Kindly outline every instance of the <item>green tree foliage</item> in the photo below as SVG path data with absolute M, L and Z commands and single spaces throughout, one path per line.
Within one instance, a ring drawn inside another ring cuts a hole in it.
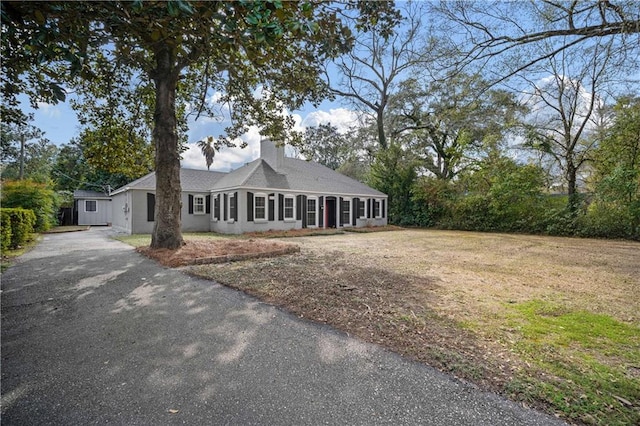
M 80 58 L 68 49 L 54 47 L 50 42 L 58 37 L 62 38 L 71 36 L 70 31 L 74 30 L 70 26 L 66 32 L 64 27 L 50 32 L 48 28 L 43 28 L 46 19 L 41 11 L 36 7 L 31 10 L 33 25 L 14 25 L 22 21 L 21 13 L 7 4 L 3 4 L 0 11 L 2 20 L 1 39 L 2 56 L 0 78 L 2 94 L 2 101 L 0 105 L 0 113 L 2 117 L 2 122 L 15 125 L 24 125 L 28 123 L 28 118 L 21 110 L 18 95 L 26 93 L 33 108 L 37 108 L 38 101 L 50 102 L 54 103 L 65 100 L 66 94 L 62 86 L 61 79 L 51 72 L 47 63 L 67 59 L 72 60 L 74 68 L 78 69 L 80 65 Z M 31 40 L 27 45 L 26 40 Z M 32 48 L 26 47 L 33 44 Z
M 614 121 L 594 154 L 593 174 L 595 197 L 587 212 L 583 225 L 585 229 L 581 232 L 587 235 L 640 239 L 640 97 L 626 97 L 619 99 L 614 109 Z
M 82 131 L 79 137 L 83 152 L 83 156 L 91 167 L 112 174 L 122 175 L 130 177 L 140 177 L 153 170 L 153 146 L 142 136 L 133 131 L 126 122 L 117 122 L 111 119 L 111 122 L 94 128 L 89 128 Z
M 385 150 L 380 150 L 377 155 L 371 167 L 369 178 L 369 182 L 371 186 L 388 195 L 388 199 L 389 205 L 388 212 L 389 222 L 402 225 L 412 224 L 412 189 L 417 177 L 415 160 L 411 154 L 406 152 L 402 147 L 396 144 L 392 144 Z
M 58 201 L 55 192 L 51 189 L 49 185 L 28 180 L 23 180 L 19 181 L 6 181 L 2 183 L 2 204 L 3 208 L 19 208 L 31 210 L 35 213 L 36 218 L 34 226 L 35 231 L 40 232 L 48 230 L 57 223 L 57 217 Z
M 426 84 L 417 79 L 412 78 L 404 81 L 390 102 L 389 124 L 393 137 L 401 139 L 421 159 L 421 168 L 439 179 L 452 180 L 461 172 L 473 164 L 487 152 L 498 149 L 506 133 L 514 126 L 517 114 L 524 112 L 525 108 L 517 102 L 513 94 L 502 90 L 486 90 L 487 84 L 481 77 L 462 74 L 456 74 L 443 81 L 433 81 Z
M 510 159 L 502 158 L 496 164 L 491 164 L 491 169 L 494 173 L 491 180 L 491 184 L 488 194 L 490 201 L 489 207 L 499 229 L 503 231 L 530 232 L 540 232 L 544 230 L 544 224 L 541 220 L 547 207 L 547 197 L 545 193 L 545 178 L 544 171 L 539 167 L 533 164 L 519 165 Z
M 612 185 L 608 183 L 603 183 L 603 195 L 629 203 L 638 197 L 638 178 L 640 178 L 640 97 L 624 97 L 619 99 L 613 110 L 614 120 L 612 125 L 607 129 L 606 134 L 596 150 L 594 157 L 597 160 L 594 165 L 594 173 L 596 181 L 602 182 L 612 175 L 617 174 L 618 176 L 611 179 L 619 181 L 620 185 Z
M 328 123 L 306 128 L 302 142 L 299 148 L 302 155 L 309 161 L 313 161 L 335 170 L 353 160 L 357 157 L 357 144 L 353 144 L 354 141 L 350 139 L 348 135 L 341 134 L 336 127 Z
M 450 212 L 450 208 L 452 201 L 456 195 L 456 187 L 453 182 L 436 178 L 432 176 L 420 176 L 415 183 L 412 189 L 412 205 L 413 221 L 412 225 L 427 227 L 432 227 L 441 226 L 445 218 Z
M 67 144 L 61 146 L 52 170 L 52 179 L 55 185 L 55 189 L 59 191 L 72 191 L 81 189 L 107 192 L 109 187 L 113 189 L 120 187 L 131 181 L 136 179 L 151 171 L 147 168 L 141 167 L 136 167 L 137 173 L 133 174 L 113 173 L 100 168 L 87 160 L 84 153 L 84 140 L 76 139 Z M 131 172 L 132 168 L 126 168 L 127 172 Z
M 455 195 L 450 194 L 445 201 L 448 213 L 442 215 L 441 226 L 450 228 L 485 231 L 520 232 L 540 233 L 546 231 L 546 212 L 551 206 L 551 200 L 546 193 L 544 171 L 539 167 L 532 164 L 519 164 L 513 160 L 502 156 L 491 156 L 486 159 L 473 171 L 468 172 L 452 186 L 455 190 Z
M 3 166 L 10 162 L 14 161 L 19 158 L 20 152 L 19 146 L 15 143 L 19 138 L 14 133 L 11 128 L 12 127 L 3 121 L 0 125 L 0 162 Z
M 362 127 L 355 127 L 343 135 L 348 146 L 346 150 L 349 154 L 344 157 L 342 164 L 335 170 L 361 182 L 366 182 L 368 178 L 370 170 L 378 150 L 378 138 L 377 131 L 374 126 L 366 126 Z
M 84 159 L 94 168 L 108 173 L 134 177 L 139 177 L 154 170 L 154 147 L 152 143 L 154 92 L 153 86 L 147 81 L 140 81 L 134 69 L 125 66 L 119 61 L 112 62 L 100 52 L 91 58 L 90 66 L 94 76 L 89 80 L 78 79 L 77 84 L 76 97 L 70 102 L 84 128 L 79 137 Z M 179 124 L 177 128 L 181 143 L 185 140 L 186 125 L 182 108 L 176 107 Z
M 116 74 L 128 69 L 154 90 L 153 105 L 148 107 L 153 117 L 152 139 L 155 148 L 156 192 L 156 214 L 151 246 L 157 248 L 177 248 L 183 243 L 180 218 L 180 169 L 179 111 L 176 105 L 180 91 L 185 90 L 184 98 L 199 100 L 197 110 L 206 110 L 207 92 L 216 90 L 223 93 L 221 101 L 230 104 L 232 124 L 226 131 L 229 141 L 246 131 L 248 125 L 259 125 L 263 134 L 278 140 L 290 140 L 293 120 L 280 114 L 283 105 L 293 109 L 300 107 L 305 101 L 319 101 L 326 93 L 319 77 L 325 60 L 347 50 L 352 40 L 349 28 L 341 21 L 346 11 L 356 11 L 356 28 L 370 28 L 370 23 L 388 21 L 387 29 L 396 21 L 387 2 L 357 2 L 342 4 L 306 1 L 296 2 L 268 1 L 246 2 L 190 2 L 177 0 L 165 2 L 2 2 L 3 38 L 3 57 L 18 57 L 15 68 L 8 67 L 3 93 L 8 100 L 24 89 L 15 87 L 21 81 L 30 81 L 35 65 L 47 68 L 40 74 L 59 79 L 63 73 L 71 77 L 68 84 L 78 85 L 76 78 L 89 83 L 89 90 L 104 68 L 92 66 L 104 58 Z M 30 93 L 43 94 L 43 85 L 30 85 Z M 253 95 L 258 86 L 266 87 L 260 100 Z M 20 55 L 19 45 L 28 53 Z
M 40 182 L 48 182 L 53 163 L 57 154 L 57 147 L 50 142 L 39 128 L 27 123 L 16 124 L 12 123 L 2 123 L 2 177 L 6 179 L 19 179 L 26 178 Z M 27 117 L 28 121 L 32 121 L 32 117 Z

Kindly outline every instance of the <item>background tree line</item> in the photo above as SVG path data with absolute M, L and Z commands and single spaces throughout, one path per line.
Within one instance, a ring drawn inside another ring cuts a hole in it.
M 390 38 L 361 33 L 355 49 L 333 66 L 340 72 L 331 84 L 334 95 L 342 97 L 359 112 L 363 125 L 341 135 L 330 125 L 307 130 L 303 144 L 306 156 L 359 179 L 390 195 L 389 218 L 394 224 L 486 231 L 521 232 L 640 239 L 640 170 L 638 166 L 640 142 L 640 96 L 638 81 L 639 28 L 637 18 L 640 6 L 634 3 L 585 1 L 580 3 L 556 2 L 509 3 L 495 2 L 488 4 L 443 2 L 436 5 L 404 3 L 402 10 L 406 25 Z M 521 19 L 526 11 L 532 19 L 526 23 Z

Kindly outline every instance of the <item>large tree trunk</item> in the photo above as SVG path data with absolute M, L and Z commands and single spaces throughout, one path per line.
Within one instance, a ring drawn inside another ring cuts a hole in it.
M 377 111 L 377 115 L 376 119 L 377 125 L 378 139 L 381 150 L 386 150 L 388 147 L 384 126 L 384 112 L 383 108 L 379 107 Z
M 568 205 L 569 211 L 573 214 L 577 213 L 579 206 L 579 197 L 577 191 L 577 170 L 572 161 L 568 161 L 566 176 L 567 181 Z
M 180 165 L 176 119 L 175 100 L 178 72 L 175 65 L 175 60 L 170 48 L 165 48 L 155 52 L 157 67 L 152 76 L 155 83 L 155 104 L 153 138 L 156 150 L 155 154 L 156 172 L 156 189 L 155 222 L 152 236 L 151 247 L 158 248 L 177 249 L 184 243 L 181 231 L 181 198 Z

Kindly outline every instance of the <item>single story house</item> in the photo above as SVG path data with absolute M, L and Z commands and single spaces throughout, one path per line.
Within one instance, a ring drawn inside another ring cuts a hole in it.
M 78 225 L 111 225 L 112 221 L 112 201 L 109 195 L 102 192 L 83 190 L 74 190 L 74 223 Z
M 155 211 L 155 195 L 156 185 L 155 172 L 152 172 L 112 192 L 111 196 L 113 201 L 112 227 L 116 230 L 130 234 L 149 234 L 153 231 Z M 210 190 L 218 180 L 222 178 L 226 173 L 203 170 L 183 169 L 179 170 L 182 190 L 182 207 L 181 212 L 182 230 L 186 232 L 210 232 Z
M 181 182 L 183 195 L 182 220 L 183 231 L 215 232 L 229 234 L 239 234 L 247 232 L 309 228 L 330 228 L 376 226 L 383 226 L 387 224 L 388 195 L 317 163 L 285 157 L 283 147 L 278 147 L 269 140 L 262 140 L 259 158 L 229 173 L 181 169 Z M 155 201 L 155 174 L 151 173 L 113 192 L 113 227 L 128 233 L 151 233 L 153 228 Z

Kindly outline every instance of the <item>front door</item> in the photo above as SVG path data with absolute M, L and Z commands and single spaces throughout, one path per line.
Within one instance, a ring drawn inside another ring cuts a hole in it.
M 326 197 L 325 201 L 326 205 L 325 212 L 325 223 L 327 228 L 336 228 L 336 208 L 337 202 L 336 197 Z

